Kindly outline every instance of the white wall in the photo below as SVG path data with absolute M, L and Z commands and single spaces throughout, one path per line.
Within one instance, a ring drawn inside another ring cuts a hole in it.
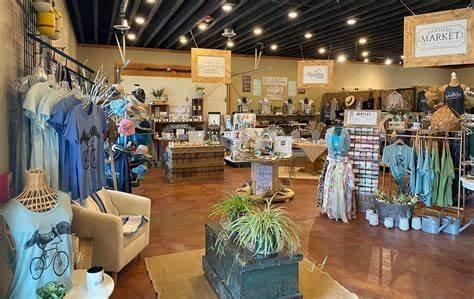
M 186 97 L 193 98 L 196 84 L 191 82 L 191 78 L 175 78 L 159 77 L 137 76 L 122 76 L 123 81 L 122 84 L 127 94 L 129 94 L 136 88 L 133 84 L 140 84 L 140 86 L 146 93 L 146 97 L 147 101 L 154 99 L 151 93 L 153 88 L 158 89 L 164 88 L 169 97 L 170 113 L 175 113 L 178 106 L 186 105 Z M 204 106 L 204 112 L 205 116 L 209 112 L 221 112 L 221 114 L 226 114 L 226 104 L 227 88 L 225 84 L 201 83 L 199 85 L 205 87 Z

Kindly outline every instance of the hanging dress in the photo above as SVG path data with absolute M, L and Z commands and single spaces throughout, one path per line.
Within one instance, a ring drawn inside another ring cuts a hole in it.
M 436 204 L 437 204 L 438 192 L 439 181 L 440 169 L 440 165 L 438 148 L 438 144 L 439 143 L 435 142 L 432 147 L 431 162 L 431 167 L 433 175 L 432 184 L 431 182 L 432 197 L 432 201 Z
M 326 142 L 328 147 L 327 168 L 325 175 L 323 189 L 323 201 L 321 209 L 323 213 L 326 213 L 330 219 L 340 219 L 344 222 L 348 222 L 352 208 L 352 191 L 354 187 L 354 177 L 352 165 L 352 161 L 348 156 L 350 145 L 350 135 L 347 129 L 342 129 L 338 135 L 335 128 L 330 128 L 326 134 Z
M 430 207 L 432 204 L 432 196 L 431 189 L 432 183 L 434 176 L 433 170 L 431 167 L 431 159 L 429 151 L 427 147 L 425 147 L 425 154 L 423 168 L 423 174 L 420 193 L 420 196 L 426 206 Z

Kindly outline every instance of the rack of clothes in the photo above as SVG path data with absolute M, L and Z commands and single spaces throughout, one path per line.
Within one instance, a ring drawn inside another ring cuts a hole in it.
M 395 182 L 397 189 L 397 193 L 410 193 L 418 196 L 426 207 L 443 210 L 452 208 L 459 216 L 464 209 L 465 201 L 465 196 L 461 190 L 460 178 L 463 170 L 461 164 L 464 155 L 465 135 L 463 131 L 440 132 L 425 130 L 412 130 L 413 134 L 406 133 L 400 134 L 395 131 L 384 135 L 384 145 L 382 157 L 382 164 L 390 168 L 392 179 L 387 187 L 385 172 L 385 167 L 383 168 L 382 185 L 382 190 L 392 190 L 391 181 Z
M 19 143 L 21 154 L 17 156 L 15 176 L 16 191 L 22 188 L 24 175 L 28 169 L 44 169 L 47 174 L 46 179 L 47 184 L 54 189 L 71 193 L 72 199 L 83 200 L 91 193 L 100 189 L 105 186 L 104 161 L 104 139 L 109 129 L 108 120 L 101 106 L 98 104 L 99 100 L 107 99 L 111 94 L 111 89 L 106 82 L 106 75 L 101 70 L 95 75 L 94 80 L 88 79 L 95 71 L 71 57 L 32 34 L 27 34 L 29 38 L 38 43 L 40 64 L 33 69 L 31 74 L 18 79 L 15 85 L 16 89 L 21 93 L 22 120 L 19 130 L 20 134 Z M 75 65 L 76 70 L 66 66 L 68 62 Z

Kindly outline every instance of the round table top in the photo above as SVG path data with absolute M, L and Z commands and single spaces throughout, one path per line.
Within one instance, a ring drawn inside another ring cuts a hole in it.
M 113 280 L 108 274 L 104 273 L 104 285 L 100 290 L 93 293 L 89 293 L 87 289 L 86 274 L 88 270 L 74 270 L 72 274 L 72 282 L 73 286 L 71 290 L 66 294 L 65 299 L 87 299 L 105 299 L 110 297 L 114 289 L 115 285 Z

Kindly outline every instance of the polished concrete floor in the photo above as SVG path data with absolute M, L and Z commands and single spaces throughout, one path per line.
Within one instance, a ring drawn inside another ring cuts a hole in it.
M 333 221 L 320 214 L 315 203 L 316 181 L 302 180 L 293 180 L 293 188 L 297 194 L 293 201 L 283 204 L 293 215 L 302 230 L 302 250 L 306 256 L 319 264 L 327 255 L 326 271 L 349 290 L 365 298 L 474 298 L 474 226 L 468 229 L 458 236 L 429 234 L 418 231 L 403 232 L 397 229 L 389 230 L 382 227 L 370 227 L 360 214 L 357 219 L 347 224 Z M 151 170 L 141 187 L 133 193 L 149 197 L 152 201 L 150 246 L 144 251 L 144 256 L 153 256 L 204 248 L 204 224 L 208 221 L 209 207 L 218 200 L 237 187 L 250 175 L 249 169 L 225 168 L 225 181 L 198 183 L 169 184 L 164 181 L 162 170 L 158 169 Z M 136 259 L 120 272 L 113 298 L 157 298 L 147 274 L 143 260 Z

